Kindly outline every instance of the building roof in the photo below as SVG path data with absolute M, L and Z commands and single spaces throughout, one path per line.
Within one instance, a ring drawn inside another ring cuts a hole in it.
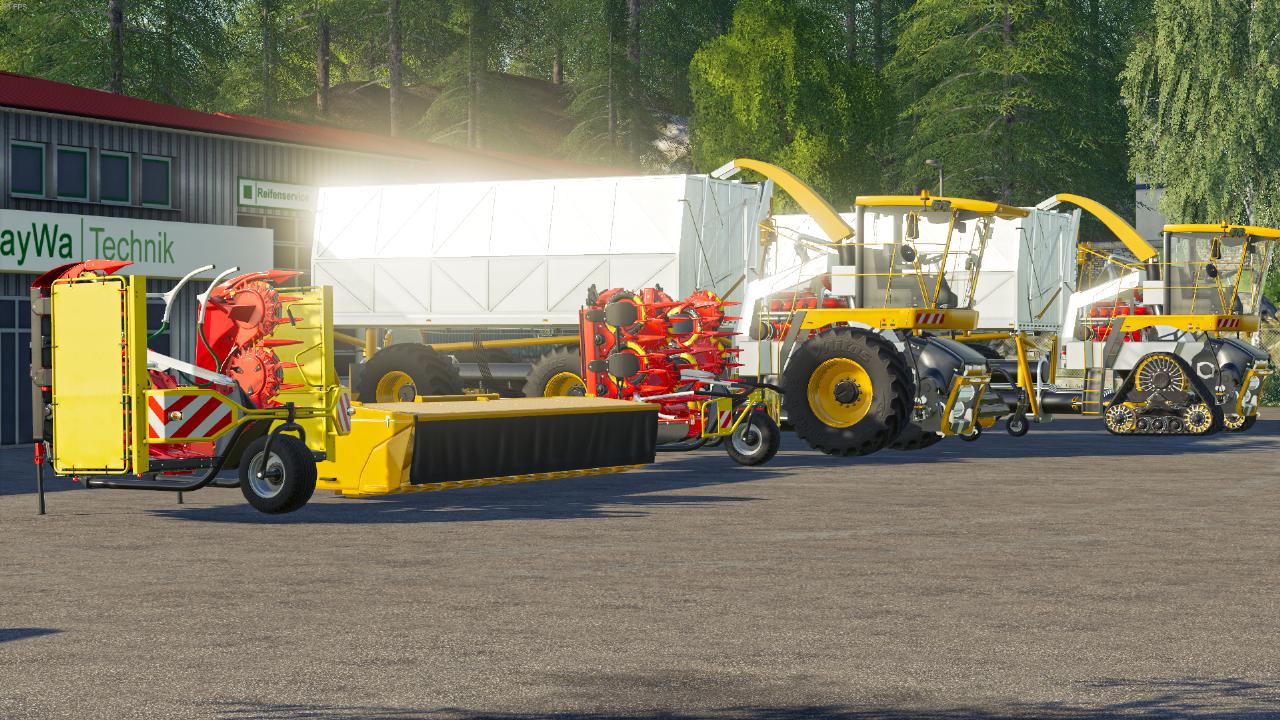
M 607 167 L 575 163 L 547 158 L 454 147 L 332 127 L 226 113 L 207 113 L 88 88 L 0 71 L 0 107 L 4 107 L 243 138 L 404 158 L 409 157 L 446 166 L 467 167 L 469 175 L 491 176 L 497 178 L 522 178 L 618 175 L 619 171 Z

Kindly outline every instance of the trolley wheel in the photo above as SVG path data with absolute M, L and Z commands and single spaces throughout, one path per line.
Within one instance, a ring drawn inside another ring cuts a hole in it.
M 977 440 L 982 436 L 983 428 L 980 424 L 975 423 L 973 430 L 969 433 L 960 435 L 961 439 L 968 442 L 972 442 Z
M 1006 431 L 1013 437 L 1020 437 L 1026 435 L 1029 430 L 1029 422 L 1026 416 L 1021 414 L 1013 414 L 1008 417 L 1005 422 Z
M 858 456 L 876 452 L 893 442 L 909 423 L 914 395 L 914 380 L 904 357 L 888 340 L 871 331 L 845 327 L 827 329 L 800 345 L 789 360 L 782 377 L 786 413 L 797 434 L 814 448 L 829 454 Z
M 362 367 L 359 381 L 355 389 L 357 399 L 363 402 L 411 402 L 416 395 L 457 395 L 463 393 L 463 386 L 457 369 L 449 358 L 424 345 L 413 343 L 403 343 L 388 346 L 377 352 Z
M 534 363 L 523 387 L 523 396 L 531 397 L 583 396 L 587 390 L 582 375 L 581 358 L 579 350 L 575 347 L 563 347 L 554 349 L 545 354 Z
M 281 433 L 272 440 L 270 458 L 264 456 L 268 436 L 257 438 L 245 450 L 240 463 L 240 487 L 245 498 L 255 509 L 268 514 L 280 514 L 292 512 L 304 506 L 312 496 L 316 487 L 317 473 L 315 461 L 305 443 L 297 437 Z
M 748 422 L 741 423 L 726 440 L 725 447 L 728 455 L 740 465 L 749 466 L 764 464 L 774 457 L 779 450 L 781 439 L 781 432 L 777 424 L 764 412 L 753 412 Z

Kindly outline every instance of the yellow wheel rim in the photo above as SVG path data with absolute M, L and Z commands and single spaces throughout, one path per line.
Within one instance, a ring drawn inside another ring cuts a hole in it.
M 1187 377 L 1177 362 L 1167 355 L 1160 354 L 1149 357 L 1141 362 L 1135 370 L 1137 378 L 1136 384 L 1138 389 L 1144 392 L 1171 391 L 1178 392 L 1187 389 Z
M 1191 433 L 1201 434 L 1206 432 L 1212 427 L 1212 417 L 1211 410 L 1207 404 L 1202 403 L 1198 403 L 1187 408 L 1184 412 L 1184 416 L 1183 420 L 1186 426 Z
M 1226 429 L 1234 431 L 1243 427 L 1247 419 L 1247 416 L 1241 415 L 1230 414 L 1225 416 L 1224 421 L 1224 425 Z
M 572 372 L 565 371 L 556 374 L 549 379 L 544 389 L 544 397 L 556 397 L 574 395 L 581 395 L 585 393 L 585 384 L 580 376 Z M 575 394 L 575 390 L 580 391 Z
M 376 402 L 397 402 L 401 400 L 400 393 L 403 389 L 413 385 L 412 379 L 408 374 L 401 371 L 390 371 L 379 379 L 376 390 Z
M 873 390 L 870 376 L 859 362 L 846 358 L 832 358 L 820 364 L 810 376 L 807 386 L 807 397 L 810 408 L 817 418 L 829 427 L 842 428 L 849 427 L 859 422 L 867 415 L 873 399 Z

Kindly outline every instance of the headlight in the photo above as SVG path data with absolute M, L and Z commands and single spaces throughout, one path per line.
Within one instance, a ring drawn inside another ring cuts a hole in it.
M 1254 375 L 1249 381 L 1247 387 L 1250 392 L 1255 391 L 1260 386 L 1261 382 L 1260 378 Z

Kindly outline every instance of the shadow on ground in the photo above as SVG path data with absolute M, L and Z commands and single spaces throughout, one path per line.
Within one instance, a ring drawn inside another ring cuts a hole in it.
M 372 706 L 278 705 L 267 703 L 225 703 L 215 709 L 224 720 L 296 720 L 320 718 L 375 720 L 829 720 L 1029 720 L 1033 718 L 1072 720 L 1265 720 L 1280 718 L 1280 693 L 1276 686 L 1232 678 L 1214 679 L 1138 680 L 1111 679 L 1090 683 L 1081 689 L 1124 697 L 1091 704 L 1048 703 L 920 709 L 871 706 L 817 705 L 789 707 L 747 706 L 698 711 L 659 710 L 628 712 L 483 713 L 454 708 L 420 709 Z
M 61 632 L 59 629 L 27 627 L 25 628 L 4 628 L 0 627 L 0 643 L 2 643 L 54 634 Z
M 566 519 L 640 516 L 662 506 L 752 501 L 750 497 L 709 494 L 662 494 L 667 491 L 718 486 L 777 478 L 791 470 L 832 467 L 832 482 L 848 481 L 859 468 L 999 460 L 1056 460 L 1060 459 L 1162 457 L 1183 454 L 1215 454 L 1275 449 L 1280 420 L 1261 420 L 1249 434 L 1222 433 L 1202 438 L 1181 436 L 1119 437 L 1106 433 L 1100 420 L 1075 418 L 1033 427 L 1031 433 L 1021 438 L 1009 437 L 999 425 L 974 444 L 951 439 L 915 452 L 885 450 L 866 457 L 832 457 L 812 450 L 790 432 L 784 438 L 783 451 L 767 466 L 747 469 L 735 465 L 721 449 L 707 448 L 684 456 L 662 453 L 653 467 L 621 474 L 431 493 L 388 496 L 311 504 L 298 513 L 282 516 L 264 516 L 242 503 L 236 490 L 210 489 L 191 496 L 195 503 L 153 510 L 153 514 L 194 521 L 232 523 L 322 523 L 345 524 L 491 521 L 515 519 Z M 32 465 L 22 448 L 0 451 L 0 495 L 34 492 Z M 81 488 L 63 477 L 48 480 L 50 491 Z M 219 493 L 218 506 L 203 505 L 211 493 Z

